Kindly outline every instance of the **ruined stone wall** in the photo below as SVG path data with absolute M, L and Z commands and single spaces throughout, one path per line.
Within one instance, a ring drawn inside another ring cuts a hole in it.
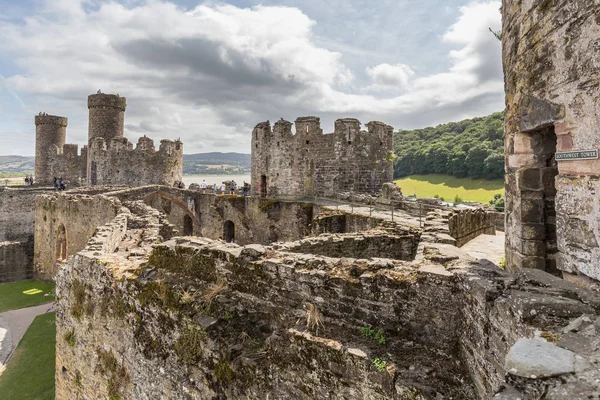
M 86 249 L 70 259 L 58 276 L 56 398 L 88 398 L 119 397 L 125 399 L 175 398 L 236 398 L 255 399 L 292 397 L 318 399 L 340 398 L 357 399 L 451 398 L 486 399 L 498 393 L 501 398 L 534 398 L 536 389 L 552 395 L 547 398 L 571 398 L 599 394 L 591 385 L 600 377 L 591 363 L 598 361 L 597 339 L 568 323 L 580 316 L 599 323 L 600 299 L 593 294 L 537 270 L 512 277 L 495 268 L 474 264 L 440 264 L 342 259 L 279 252 L 256 245 L 241 247 L 200 238 L 178 238 L 155 247 L 146 259 L 137 255 L 147 253 L 146 247 L 121 256 L 109 246 L 110 255 Z M 512 347 L 518 340 L 539 335 L 524 360 Z M 557 352 L 573 361 L 561 364 L 554 361 L 537 361 Z M 535 349 L 543 343 L 543 354 Z M 596 326 L 585 324 L 588 331 Z
M 416 257 L 420 237 L 417 232 L 406 231 L 402 233 L 378 229 L 358 233 L 338 235 L 334 234 L 325 234 L 293 242 L 275 244 L 274 248 L 280 251 L 313 254 L 339 258 L 344 257 L 369 259 L 374 258 L 385 258 L 410 261 Z
M 113 220 L 119 212 L 121 205 L 117 199 L 99 195 L 94 196 L 59 194 L 52 195 L 41 195 L 36 198 L 35 208 L 34 264 L 36 277 L 48 280 L 54 280 L 58 262 L 85 248 L 88 241 L 94 234 L 97 228 Z M 60 244 L 64 239 L 64 248 L 60 249 Z
M 31 252 L 24 242 L 0 242 L 0 283 L 11 282 L 33 278 L 33 266 Z
M 600 159 L 556 160 L 555 152 L 596 151 L 600 148 L 600 121 L 598 117 L 600 102 L 600 44 L 599 4 L 597 0 L 552 0 L 536 1 L 504 0 L 502 9 L 503 17 L 503 31 L 502 38 L 506 93 L 505 146 L 507 171 L 506 182 L 506 222 L 507 268 L 514 271 L 523 268 L 536 268 L 555 273 L 562 272 L 566 278 L 579 280 L 600 279 L 600 264 L 598 260 L 599 220 L 598 195 Z
M 48 149 L 47 158 L 47 169 L 44 176 L 50 177 L 49 182 L 46 177 L 42 182 L 52 183 L 54 178 L 62 178 L 67 187 L 78 186 L 86 183 L 87 165 L 87 145 L 81 149 L 81 154 L 78 154 L 78 145 L 74 144 L 65 144 L 61 149 L 57 148 L 53 146 Z
M 291 241 L 298 240 L 311 234 L 311 224 L 314 213 L 314 206 L 310 203 L 280 201 L 233 195 L 216 196 L 195 191 L 156 186 L 147 186 L 138 188 L 118 191 L 108 194 L 123 201 L 142 200 L 163 213 L 182 235 L 185 231 L 185 217 L 190 217 L 193 224 L 192 234 L 215 239 L 226 239 L 224 233 L 225 224 L 229 221 L 234 224 L 234 243 L 247 244 L 253 243 L 266 244 L 278 241 Z
M 29 188 L 15 189 L 3 187 L 0 190 L 0 243 L 9 242 L 3 251 L 3 258 L 0 256 L 0 275 L 5 274 L 5 279 L 16 280 L 30 278 L 32 274 L 32 269 L 34 254 L 35 199 L 38 195 L 53 192 L 46 189 Z
M 140 138 L 135 149 L 132 144 L 126 138 L 115 138 L 107 141 L 103 138 L 98 137 L 91 140 L 88 158 L 88 186 L 103 185 L 117 185 L 140 186 L 152 184 L 171 186 L 177 181 L 181 181 L 183 165 L 183 144 L 179 141 L 162 140 L 158 151 L 156 151 L 152 140 L 145 137 Z
M 360 121 L 353 119 L 341 119 L 336 121 L 334 133 L 324 135 L 318 117 L 300 117 L 295 122 L 296 133 L 292 134 L 290 122 L 282 120 L 276 122 L 272 130 L 269 122 L 260 123 L 255 128 L 252 135 L 252 190 L 255 195 L 272 196 L 332 196 L 341 192 L 372 193 L 378 192 L 383 184 L 392 180 L 393 169 L 391 156 L 393 149 L 393 128 L 380 122 L 371 122 L 367 125 L 368 131 L 362 131 Z
M 489 211 L 482 209 L 454 209 L 448 219 L 449 234 L 456 239 L 456 246 L 460 247 L 482 234 L 495 235 L 496 227 L 496 216 L 494 212 Z

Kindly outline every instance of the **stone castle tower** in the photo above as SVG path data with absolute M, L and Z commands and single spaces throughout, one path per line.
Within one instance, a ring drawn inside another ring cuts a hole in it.
M 183 154 L 183 145 L 181 141 L 161 140 L 159 149 L 155 150 L 154 141 L 146 136 L 140 138 L 136 148 L 124 136 L 124 115 L 126 108 L 126 98 L 113 94 L 93 94 L 88 97 L 89 120 L 88 145 L 83 147 L 79 156 L 77 145 L 65 144 L 66 134 L 67 118 L 48 115 L 40 115 L 35 117 L 36 129 L 36 149 L 35 174 L 37 182 L 44 184 L 52 183 L 53 177 L 61 177 L 71 186 L 86 182 L 88 186 L 105 185 L 118 185 L 139 186 L 153 184 L 173 185 L 173 183 L 182 179 Z
M 88 97 L 89 120 L 88 135 L 88 144 L 91 144 L 92 140 L 98 137 L 103 138 L 107 141 L 114 138 L 122 138 L 124 135 L 124 115 L 126 107 L 126 98 L 118 95 L 110 94 L 93 94 Z
M 390 182 L 393 178 L 392 152 L 393 148 L 393 128 L 385 123 L 374 121 L 366 124 L 367 131 L 361 130 L 361 121 L 351 118 L 339 119 L 335 121 L 334 133 L 324 134 L 318 117 L 308 116 L 295 119 L 295 135 L 292 131 L 293 123 L 281 119 L 272 126 L 269 122 L 262 122 L 255 127 L 252 136 L 251 161 L 253 194 L 263 196 L 333 196 L 341 192 L 370 193 L 377 193 L 385 182 Z
M 51 183 L 54 177 L 51 167 L 54 159 L 53 154 L 56 155 L 59 149 L 62 150 L 66 142 L 66 128 L 69 120 L 65 117 L 50 115 L 35 115 L 36 135 L 35 175 L 37 183 Z

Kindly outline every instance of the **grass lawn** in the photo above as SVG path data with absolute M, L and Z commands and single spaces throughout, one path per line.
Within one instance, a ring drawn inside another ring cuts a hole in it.
M 395 183 L 401 188 L 404 195 L 407 196 L 415 194 L 419 197 L 431 198 L 435 195 L 442 197 L 447 201 L 452 202 L 457 194 L 463 200 L 475 201 L 487 204 L 497 193 L 504 194 L 504 180 L 476 180 L 469 178 L 457 178 L 449 175 L 431 174 L 429 175 L 415 175 L 396 180 Z
M 17 282 L 0 284 L 0 312 L 43 304 L 44 303 L 54 301 L 54 297 L 52 294 L 55 287 L 51 284 L 46 282 L 35 280 L 29 280 Z M 43 296 L 48 293 L 48 297 Z
M 56 329 L 55 322 L 56 312 L 51 312 L 36 317 L 23 337 L 8 363 L 4 372 L 0 377 L 0 395 L 1 399 L 38 400 L 50 400 L 55 398 L 55 383 L 54 379 L 55 369 L 55 339 Z

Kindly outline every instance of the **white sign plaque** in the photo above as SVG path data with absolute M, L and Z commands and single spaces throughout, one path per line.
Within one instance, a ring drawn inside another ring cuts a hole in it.
M 581 151 L 559 152 L 555 153 L 555 159 L 558 161 L 584 160 L 591 159 L 598 159 L 598 150 L 579 150 Z

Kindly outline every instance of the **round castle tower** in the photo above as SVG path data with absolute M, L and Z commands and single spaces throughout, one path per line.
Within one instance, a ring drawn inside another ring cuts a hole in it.
M 89 120 L 88 141 L 90 145 L 93 139 L 99 137 L 104 138 L 107 142 L 111 139 L 116 138 L 122 138 L 124 130 L 124 114 L 126 107 L 126 98 L 118 95 L 110 94 L 93 94 L 88 97 Z
M 52 154 L 56 155 L 56 148 L 61 152 L 66 141 L 66 130 L 68 119 L 65 117 L 50 115 L 35 115 L 36 135 L 35 177 L 37 183 L 51 183 L 53 179 L 51 170 Z

